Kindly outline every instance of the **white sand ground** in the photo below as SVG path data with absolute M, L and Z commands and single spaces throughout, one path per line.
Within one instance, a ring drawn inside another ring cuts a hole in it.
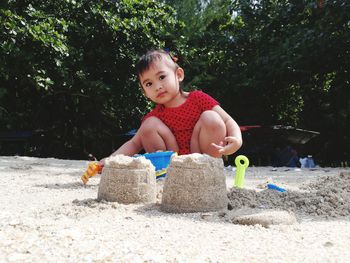
M 100 176 L 92 177 L 86 187 L 81 184 L 80 177 L 87 167 L 87 161 L 79 161 L 22 157 L 0 157 L 0 262 L 350 262 L 350 224 L 349 217 L 335 218 L 320 218 L 314 217 L 298 218 L 298 223 L 291 225 L 274 225 L 267 228 L 258 225 L 252 226 L 237 225 L 229 222 L 216 213 L 169 214 L 159 211 L 159 204 L 147 205 L 123 205 L 116 203 L 100 202 L 96 201 Z M 319 177 L 328 175 L 335 176 L 341 171 L 350 169 L 321 168 L 314 170 L 299 170 L 283 168 L 274 169 L 270 167 L 249 167 L 246 173 L 246 188 L 256 189 L 269 179 L 289 189 L 298 189 L 302 183 L 316 181 Z M 226 171 L 228 187 L 232 187 L 234 173 Z

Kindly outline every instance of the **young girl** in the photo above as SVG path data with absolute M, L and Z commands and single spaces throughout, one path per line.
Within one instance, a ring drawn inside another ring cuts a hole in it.
M 136 134 L 116 151 L 112 155 L 122 154 L 130 156 L 139 153 L 143 148 L 145 152 L 166 151 L 173 151 L 179 154 L 204 153 L 216 157 L 233 154 L 242 146 L 242 138 L 240 129 L 236 122 L 220 107 L 218 102 L 208 95 L 200 91 L 185 92 L 181 89 L 180 84 L 184 79 L 184 71 L 173 59 L 168 53 L 162 50 L 154 50 L 147 53 L 141 57 L 137 65 L 137 72 L 142 91 L 146 97 L 156 103 L 156 107 L 143 118 L 142 123 Z

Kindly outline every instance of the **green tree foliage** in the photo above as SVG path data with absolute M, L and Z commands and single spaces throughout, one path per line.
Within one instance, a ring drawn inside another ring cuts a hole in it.
M 243 32 L 247 32 L 242 39 L 237 38 L 237 42 L 244 46 L 246 51 L 245 58 L 249 58 L 245 80 L 249 80 L 259 97 L 251 93 L 249 97 L 254 97 L 257 105 L 255 114 L 261 118 L 265 123 L 277 122 L 317 130 L 321 132 L 319 144 L 323 146 L 318 148 L 321 152 L 315 152 L 324 160 L 329 161 L 341 158 L 349 158 L 350 107 L 349 60 L 350 5 L 344 1 L 262 1 L 258 3 L 249 1 L 237 1 L 238 9 L 237 19 L 243 19 Z M 318 2 L 325 3 L 320 6 Z
M 181 28 L 174 18 L 174 11 L 166 5 L 152 1 L 133 1 L 129 0 L 117 1 L 60 0 L 50 1 L 20 1 L 12 0 L 3 5 L 0 10 L 0 96 L 0 130 L 43 130 L 45 143 L 41 143 L 43 149 L 33 149 L 36 153 L 66 157 L 83 157 L 83 153 L 93 152 L 99 156 L 108 155 L 114 146 L 113 141 L 120 133 L 138 125 L 140 118 L 149 107 L 139 90 L 134 71 L 134 64 L 139 55 L 151 47 L 161 47 L 173 32 Z
M 121 132 L 138 126 L 140 118 L 151 107 L 140 93 L 133 68 L 137 57 L 151 47 L 167 47 L 179 56 L 181 65 L 185 68 L 187 88 L 204 90 L 219 100 L 224 108 L 241 124 L 288 124 L 321 132 L 317 144 L 322 146 L 317 153 L 326 161 L 350 159 L 350 118 L 349 59 L 350 6 L 348 1 L 301 0 L 174 0 L 144 1 L 134 0 L 110 1 L 66 0 L 49 1 L 27 0 L 10 0 L 0 3 L 0 130 L 31 130 L 42 129 L 45 133 L 46 143 L 44 149 L 33 149 L 44 155 L 51 154 L 58 157 L 83 157 L 82 153 L 94 152 L 99 156 L 107 155 L 118 143 L 114 140 Z
M 288 124 L 319 131 L 321 135 L 318 142 L 322 147 L 318 149 L 322 152 L 320 158 L 329 161 L 333 159 L 349 159 L 350 133 L 349 46 L 350 18 L 350 6 L 347 1 L 285 0 L 280 1 L 272 0 L 261 1 L 245 0 L 228 1 L 224 0 L 200 1 L 184 0 L 186 1 L 166 1 L 179 11 L 178 16 L 185 24 L 187 29 L 184 33 L 188 46 L 187 57 L 190 79 L 189 85 L 203 89 L 214 95 L 221 101 L 224 108 L 242 124 Z

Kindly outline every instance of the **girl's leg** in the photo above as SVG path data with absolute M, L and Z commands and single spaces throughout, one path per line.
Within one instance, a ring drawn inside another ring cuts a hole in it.
M 214 157 L 221 157 L 221 155 L 215 147 L 211 145 L 212 143 L 219 144 L 224 141 L 226 134 L 226 126 L 219 114 L 214 111 L 209 110 L 202 113 L 199 119 L 194 128 L 191 139 L 191 153 L 204 153 L 210 155 Z
M 177 143 L 175 137 L 169 128 L 159 119 L 155 117 L 150 117 L 144 121 L 141 126 L 138 132 L 143 148 L 146 152 L 165 151 L 169 150 L 170 151 L 174 151 L 178 152 L 179 148 Z

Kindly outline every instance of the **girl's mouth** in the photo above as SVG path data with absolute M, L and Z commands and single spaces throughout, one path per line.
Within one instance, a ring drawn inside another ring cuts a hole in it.
M 162 92 L 158 94 L 157 93 L 157 98 L 161 97 L 167 92 L 165 91 L 163 92 Z

